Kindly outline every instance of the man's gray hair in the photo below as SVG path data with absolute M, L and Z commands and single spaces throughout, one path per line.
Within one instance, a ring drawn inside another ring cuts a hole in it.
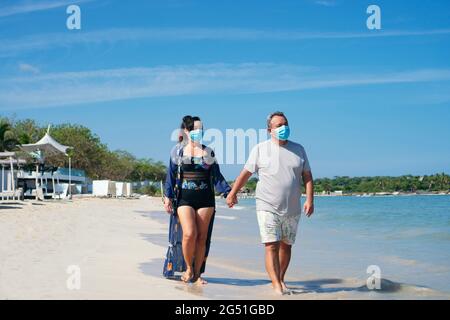
M 278 111 L 271 113 L 267 118 L 267 128 L 271 129 L 270 128 L 270 124 L 273 117 L 278 116 L 284 117 L 284 118 L 286 121 L 287 124 L 288 122 L 287 118 L 284 113 L 280 111 Z

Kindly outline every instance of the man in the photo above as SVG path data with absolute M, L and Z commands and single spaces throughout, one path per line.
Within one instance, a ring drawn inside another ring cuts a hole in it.
M 256 190 L 256 203 L 257 217 L 260 230 L 261 240 L 265 247 L 265 266 L 275 291 L 279 294 L 284 294 L 289 292 L 284 280 L 291 256 L 291 248 L 294 244 L 301 212 L 301 206 L 300 202 L 302 180 L 305 185 L 306 193 L 306 201 L 303 207 L 306 216 L 310 217 L 314 212 L 313 193 L 313 179 L 308 159 L 304 148 L 299 144 L 288 140 L 290 132 L 286 116 L 281 112 L 276 112 L 269 115 L 267 119 L 267 126 L 271 139 L 256 145 L 251 152 L 244 168 L 235 182 L 232 189 L 227 198 L 227 203 L 230 208 L 238 203 L 236 195 L 254 173 L 258 174 L 259 179 Z

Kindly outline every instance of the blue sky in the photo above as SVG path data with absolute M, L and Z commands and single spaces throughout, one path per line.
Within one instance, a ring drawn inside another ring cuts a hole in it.
M 88 126 L 112 149 L 126 149 L 137 156 L 166 161 L 171 147 L 170 135 L 186 113 L 202 116 L 206 127 L 222 130 L 236 128 L 264 128 L 266 115 L 275 110 L 282 110 L 289 116 L 293 139 L 306 147 L 316 177 L 376 175 L 425 174 L 450 171 L 450 3 L 446 1 L 345 1 L 341 0 L 251 1 L 118 1 L 108 0 L 64 1 L 0 1 L 0 114 L 20 118 L 33 118 L 42 124 L 72 122 Z M 367 30 L 367 8 L 371 3 L 381 7 L 382 30 Z M 66 9 L 72 3 L 81 7 L 81 30 L 68 30 Z M 223 165 L 223 171 L 228 179 L 233 179 L 241 165 Z

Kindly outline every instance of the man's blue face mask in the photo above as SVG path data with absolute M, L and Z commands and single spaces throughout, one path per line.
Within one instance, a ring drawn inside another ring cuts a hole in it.
M 275 129 L 274 128 L 275 137 L 279 140 L 284 141 L 288 140 L 288 139 L 290 135 L 290 129 L 288 125 L 284 125 Z

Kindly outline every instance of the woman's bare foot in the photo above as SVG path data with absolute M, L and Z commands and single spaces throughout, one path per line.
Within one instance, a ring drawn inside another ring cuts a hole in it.
M 181 280 L 186 283 L 188 283 L 192 281 L 193 279 L 193 271 L 192 273 L 191 269 L 187 269 L 183 274 L 181 277 Z
M 292 294 L 292 290 L 288 289 L 284 284 L 285 283 L 281 283 L 279 284 L 272 284 L 273 289 L 276 294 L 279 295 L 290 295 Z
M 283 295 L 283 291 L 280 289 L 274 289 L 274 292 L 278 295 Z
M 199 275 L 193 278 L 193 282 L 198 285 L 206 285 L 208 282 L 203 278 Z
M 282 287 L 281 284 L 273 284 L 272 286 L 276 294 L 280 295 L 284 295 L 285 293 L 285 292 Z
M 289 291 L 290 290 L 286 285 L 284 281 L 281 281 L 281 286 L 284 292 L 285 291 Z

